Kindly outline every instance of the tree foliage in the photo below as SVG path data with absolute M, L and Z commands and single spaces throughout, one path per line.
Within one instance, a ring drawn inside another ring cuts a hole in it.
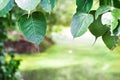
M 11 53 L 9 53 L 10 59 L 8 62 L 6 59 L 6 53 L 4 47 L 4 41 L 7 39 L 6 32 L 5 32 L 3 27 L 0 27 L 0 39 L 1 37 L 0 42 L 0 80 L 15 80 L 15 73 L 17 72 L 20 62 L 20 60 L 16 60 L 13 53 L 12 54 L 12 50 Z
M 75 37 L 79 37 L 82 35 L 89 29 L 92 34 L 97 38 L 102 36 L 103 40 L 103 41 L 109 49 L 113 49 L 118 43 L 119 39 L 118 37 L 119 37 L 120 30 L 119 26 L 120 22 L 119 23 L 120 15 L 120 1 L 118 0 L 98 0 L 99 4 L 99 8 L 93 11 L 91 8 L 95 6 L 93 4 L 95 0 L 76 0 L 76 12 L 73 16 L 71 26 L 71 32 L 74 38 Z M 57 0 L 14 0 L 5 0 L 3 3 L 3 0 L 1 0 L 0 3 L 0 16 L 3 17 L 10 11 L 14 8 L 15 2 L 17 5 L 17 7 L 21 8 L 21 9 L 26 11 L 27 13 L 19 18 L 18 22 L 19 26 L 18 26 L 25 37 L 31 42 L 38 45 L 44 38 L 45 36 L 47 23 L 46 18 L 43 12 L 41 11 L 43 10 L 47 13 L 51 13 L 51 12 L 54 8 L 56 4 Z M 43 9 L 41 10 L 35 9 L 39 7 Z

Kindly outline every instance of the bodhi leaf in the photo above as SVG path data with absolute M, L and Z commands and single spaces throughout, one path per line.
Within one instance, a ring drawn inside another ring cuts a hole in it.
M 77 12 L 89 12 L 89 11 L 91 8 L 93 4 L 93 0 L 76 0 L 77 10 Z
M 87 30 L 89 26 L 93 21 L 93 16 L 91 14 L 81 13 L 76 13 L 73 17 L 71 25 L 71 32 L 73 36 L 74 37 L 78 37 L 84 34 Z
M 20 8 L 24 10 L 30 11 L 36 8 L 39 3 L 41 0 L 15 0 L 15 1 Z
M 0 0 L 0 10 L 1 10 L 6 7 L 10 0 Z
M 89 27 L 90 32 L 96 37 L 96 39 L 101 36 L 107 31 L 110 29 L 105 25 L 102 24 L 101 20 L 101 16 L 99 16 L 96 21 L 95 19 L 94 21 Z
M 110 6 L 100 6 L 96 11 L 95 15 L 95 19 L 97 19 L 99 15 L 100 15 L 107 12 L 113 8 Z
M 115 35 L 113 34 L 113 30 L 117 27 L 118 23 L 118 19 L 117 19 L 113 16 L 111 12 L 106 12 L 108 13 L 104 13 L 102 16 L 101 21 L 102 19 L 102 24 L 105 25 L 111 26 L 110 27 L 111 35 Z
M 111 36 L 111 35 L 110 31 L 106 32 L 102 37 L 102 38 L 106 46 L 110 49 L 114 49 L 115 48 L 117 43 L 118 43 L 118 37 L 116 36 Z
M 44 15 L 42 14 L 44 13 L 39 12 L 35 12 L 29 16 L 29 19 L 27 14 L 22 16 L 19 20 L 18 22 L 19 26 L 20 29 L 24 36 L 31 42 L 35 44 L 38 44 L 44 39 L 46 31 L 46 20 Z
M 56 1 L 56 0 L 41 0 L 41 5 L 43 9 L 47 12 L 52 12 L 50 11 L 54 8 Z
M 0 17 L 6 14 L 7 13 L 13 8 L 14 4 L 14 0 L 10 0 L 7 6 L 1 10 L 0 11 Z

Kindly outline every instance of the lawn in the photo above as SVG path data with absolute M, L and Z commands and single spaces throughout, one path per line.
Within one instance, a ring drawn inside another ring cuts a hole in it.
M 47 49 L 45 52 L 41 53 L 36 53 L 28 55 L 19 55 L 15 58 L 23 59 L 22 60 L 20 68 L 21 71 L 25 80 L 120 80 L 120 57 L 118 48 L 117 50 L 113 51 L 108 50 L 103 43 L 97 43 L 93 46 L 80 45 L 72 44 L 62 44 L 54 45 Z

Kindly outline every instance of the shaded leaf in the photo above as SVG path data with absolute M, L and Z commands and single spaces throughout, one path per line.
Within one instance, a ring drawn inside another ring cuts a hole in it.
M 111 35 L 110 31 L 106 32 L 102 37 L 103 41 L 108 48 L 110 49 L 114 49 L 115 48 L 118 41 L 118 37 L 116 36 L 111 36 Z
M 57 0 L 41 0 L 41 5 L 43 9 L 47 12 L 51 12 L 51 9 L 52 11 L 55 5 L 56 1 Z
M 29 11 L 35 9 L 40 2 L 42 0 L 15 0 L 15 1 L 17 4 L 21 9 Z
M 107 31 L 110 29 L 105 25 L 102 24 L 101 20 L 101 16 L 99 16 L 96 21 L 95 19 L 94 21 L 89 27 L 90 32 L 97 38 L 101 36 Z
M 44 39 L 46 31 L 46 20 L 44 15 L 42 14 L 44 13 L 38 12 L 34 12 L 33 14 L 29 16 L 29 19 L 27 14 L 22 16 L 19 20 L 18 23 L 19 23 L 19 27 L 24 36 L 31 42 L 35 44 L 38 44 Z
M 0 17 L 6 14 L 7 13 L 13 8 L 14 4 L 14 0 L 10 0 L 6 7 L 1 10 L 0 11 Z
M 93 21 L 94 20 L 92 15 L 91 14 L 81 13 L 77 13 L 73 16 L 71 26 L 71 32 L 73 36 L 74 37 L 78 37 L 84 34 L 87 30 L 89 26 Z
M 93 0 L 76 0 L 77 10 L 77 12 L 89 12 L 89 11 L 91 8 L 93 4 Z

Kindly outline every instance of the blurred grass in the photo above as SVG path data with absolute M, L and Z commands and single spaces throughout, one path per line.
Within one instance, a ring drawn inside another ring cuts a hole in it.
M 41 53 L 26 55 L 19 55 L 15 58 L 23 59 L 22 60 L 20 68 L 24 76 L 25 80 L 89 80 L 87 79 L 92 80 L 120 80 L 119 74 L 120 76 L 120 69 L 119 71 L 120 65 L 120 56 L 118 50 L 112 51 L 108 50 L 105 46 L 101 45 L 96 45 L 92 47 L 89 46 L 89 47 L 81 45 L 67 44 L 61 44 L 63 45 L 58 44 L 60 45 L 55 45 L 51 47 L 44 52 L 45 53 Z

